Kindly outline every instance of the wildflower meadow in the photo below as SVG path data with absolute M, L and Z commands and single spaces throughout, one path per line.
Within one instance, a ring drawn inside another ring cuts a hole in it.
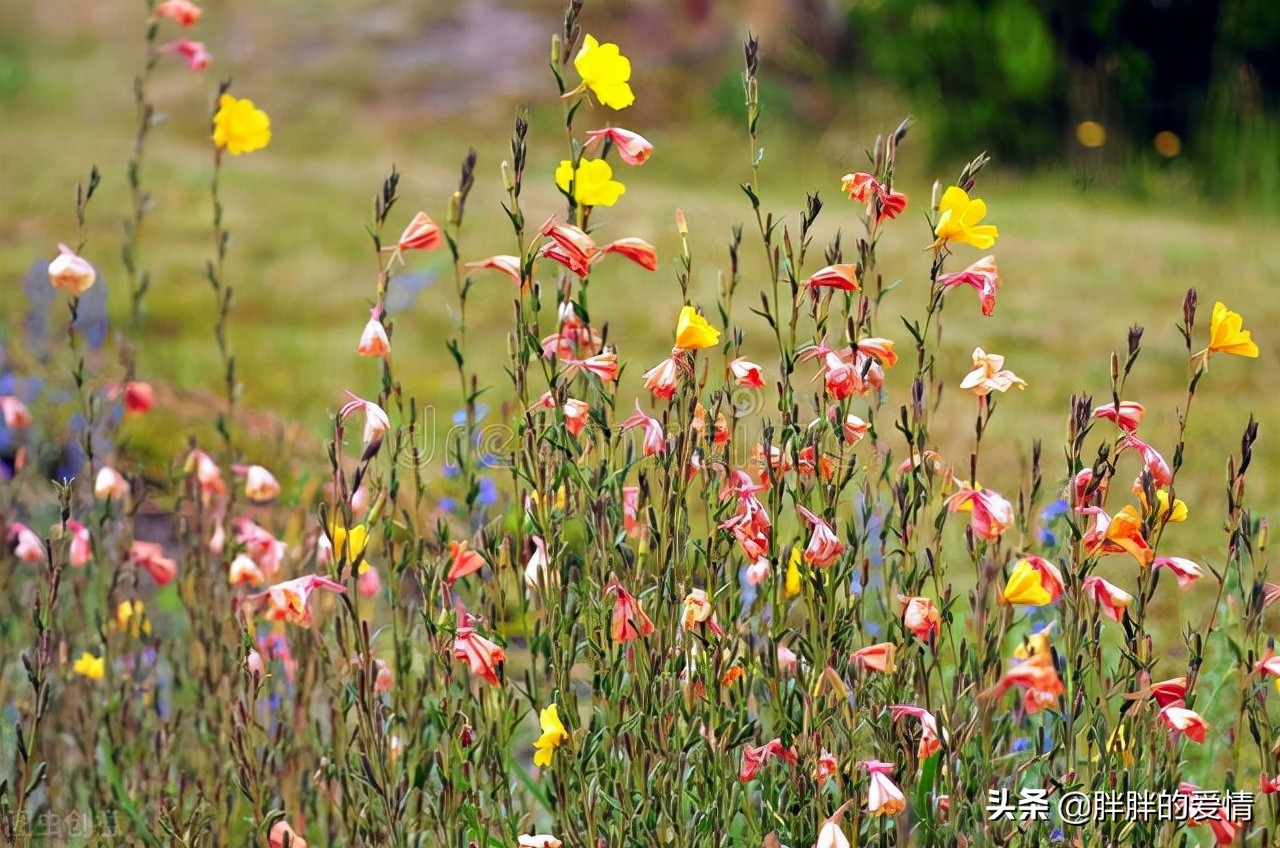
M 736 57 L 734 144 L 714 146 L 740 222 L 712 232 L 695 191 L 664 190 L 661 239 L 636 230 L 628 209 L 660 157 L 681 158 L 643 120 L 650 73 L 625 31 L 577 0 L 543 33 L 542 101 L 514 109 L 498 157 L 435 147 L 430 167 L 450 169 L 451 190 L 425 194 L 409 187 L 417 161 L 399 160 L 341 217 L 365 244 L 362 274 L 288 299 L 285 319 L 303 329 L 309 312 L 336 313 L 343 372 L 291 354 L 283 335 L 245 345 L 245 290 L 278 282 L 248 269 L 269 254 L 238 255 L 266 158 L 290 126 L 273 113 L 270 77 L 210 76 L 222 50 L 193 0 L 145 0 L 134 23 L 143 53 L 131 88 L 130 141 L 120 161 L 84 161 L 81 180 L 43 198 L 62 227 L 52 239 L 22 245 L 42 258 L 5 282 L 26 313 L 7 311 L 0 339 L 0 832 L 4 845 L 547 848 L 848 848 L 852 846 L 1213 846 L 1280 844 L 1280 676 L 1267 519 L 1253 505 L 1276 506 L 1274 438 L 1247 409 L 1274 415 L 1274 396 L 1241 390 L 1248 369 L 1275 367 L 1274 310 L 1212 273 L 1145 297 L 1161 327 L 1131 326 L 1102 345 L 1082 339 L 1113 303 L 1061 287 L 1042 310 L 1009 307 L 1049 272 L 1002 274 L 1001 244 L 1026 226 L 1012 181 L 978 148 L 958 169 L 921 180 L 913 118 L 887 122 L 791 209 L 772 197 L 766 176 L 795 166 L 768 153 L 760 39 L 748 33 Z M 302 430 L 249 385 L 295 383 L 326 399 Z M 202 220 L 192 253 L 165 253 L 162 222 L 179 190 Z M 252 239 L 303 238 L 320 204 L 301 192 Z M 201 348 L 202 374 L 166 382 L 147 372 L 185 346 Z M 1025 365 L 1047 356 L 1073 393 L 1047 400 Z M 161 168 L 170 125 L 182 121 L 200 144 Z M 435 314 L 444 333 L 414 328 L 414 311 Z

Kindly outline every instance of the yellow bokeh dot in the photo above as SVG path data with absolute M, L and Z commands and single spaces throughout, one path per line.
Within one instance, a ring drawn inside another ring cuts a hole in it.
M 1169 157 L 1173 157 L 1179 155 L 1181 148 L 1181 140 L 1177 134 L 1169 130 L 1165 130 L 1156 134 L 1153 141 L 1155 149 L 1160 156 Z
M 1089 148 L 1095 148 L 1103 146 L 1106 140 L 1106 132 L 1104 127 L 1096 121 L 1088 120 L 1079 123 L 1076 128 L 1076 136 L 1079 143 L 1083 146 Z

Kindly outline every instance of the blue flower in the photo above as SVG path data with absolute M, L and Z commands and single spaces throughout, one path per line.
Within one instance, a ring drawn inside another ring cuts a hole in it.
M 1038 532 L 1038 540 L 1044 547 L 1051 547 L 1057 544 L 1057 536 L 1048 528 L 1051 523 L 1068 512 L 1070 508 L 1068 500 L 1058 499 L 1045 507 L 1040 516 L 1041 527 Z
M 478 484 L 477 502 L 486 507 L 494 505 L 498 500 L 498 490 L 495 482 L 488 477 L 479 479 Z
M 452 419 L 454 426 L 467 426 L 467 409 L 465 407 L 454 412 Z M 478 403 L 475 406 L 475 423 L 482 422 L 488 413 L 489 408 L 486 404 Z
M 445 497 L 440 500 L 439 505 L 440 509 L 447 512 L 452 512 L 457 508 L 458 504 L 457 499 L 450 497 Z
M 447 479 L 454 479 L 459 475 L 461 470 L 459 466 L 451 463 L 446 463 L 441 470 Z
M 1023 737 L 1019 737 L 1014 739 L 1011 745 L 1011 753 L 1019 753 L 1025 751 L 1030 750 L 1031 744 L 1027 738 Z

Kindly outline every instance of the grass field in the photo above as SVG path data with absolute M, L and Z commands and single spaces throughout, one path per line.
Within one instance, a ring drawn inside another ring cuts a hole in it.
M 409 4 L 345 6 L 275 3 L 213 6 L 204 32 L 216 64 L 201 75 L 166 61 L 155 75 L 151 95 L 168 118 L 152 134 L 143 178 L 155 201 L 142 241 L 142 262 L 152 273 L 137 373 L 175 391 L 171 427 L 135 433 L 153 457 L 177 452 L 191 430 L 212 439 L 207 411 L 220 383 L 212 297 L 202 269 L 211 252 L 206 110 L 221 75 L 271 113 L 276 136 L 267 151 L 229 161 L 222 188 L 232 242 L 226 275 L 236 292 L 230 337 L 244 380 L 245 407 L 274 411 L 304 434 L 322 437 L 345 388 L 373 394 L 378 368 L 352 355 L 372 296 L 375 267 L 365 227 L 377 185 L 393 162 L 404 173 L 395 231 L 420 207 L 441 220 L 464 153 L 474 145 L 480 164 L 461 244 L 465 260 L 515 250 L 502 210 L 499 165 L 507 150 L 509 123 L 527 78 L 505 66 L 528 54 L 535 93 L 525 207 L 532 226 L 563 207 L 550 179 L 565 144 L 539 45 L 518 44 L 492 68 L 519 82 L 506 98 L 478 97 L 486 58 L 458 42 L 456 64 L 421 59 L 440 54 L 452 12 L 411 11 Z M 958 383 L 975 345 L 1003 353 L 1030 388 L 1003 401 L 990 431 L 989 485 L 1011 484 L 1036 435 L 1046 440 L 1047 474 L 1056 478 L 1070 393 L 1106 394 L 1109 353 L 1123 347 L 1130 323 L 1146 326 L 1145 349 L 1129 392 L 1148 407 L 1147 438 L 1168 453 L 1176 430 L 1175 410 L 1185 399 L 1186 362 L 1176 324 L 1185 289 L 1199 288 L 1203 337 L 1215 299 L 1240 310 L 1263 350 L 1259 360 L 1216 359 L 1192 415 L 1186 471 L 1177 491 L 1193 508 L 1190 522 L 1174 530 L 1198 556 L 1218 547 L 1223 469 L 1251 411 L 1261 420 L 1261 473 L 1252 477 L 1251 501 L 1259 511 L 1280 514 L 1280 407 L 1273 395 L 1280 378 L 1278 222 L 1203 203 L 1183 190 L 1177 168 L 1153 172 L 1146 200 L 1106 189 L 1081 190 L 1075 171 L 1007 172 L 996 165 L 979 184 L 1002 235 L 995 251 L 1004 281 L 994 319 L 983 319 L 968 291 L 954 294 L 947 306 L 946 375 Z M 77 18 L 62 1 L 3 11 L 0 273 L 12 293 L 29 264 L 75 236 L 71 189 L 96 162 L 105 180 L 90 209 L 88 256 L 103 269 L 117 326 L 125 326 L 128 306 L 119 257 L 120 222 L 127 206 L 125 167 L 134 128 L 130 86 L 142 50 L 134 6 L 109 3 Z M 737 184 L 750 176 L 747 143 L 739 125 L 715 111 L 707 87 L 684 87 L 670 66 L 648 72 L 643 50 L 633 50 L 644 126 L 658 150 L 644 168 L 623 173 L 629 189 L 620 204 L 595 216 L 607 238 L 637 235 L 656 244 L 663 262 L 652 276 L 626 263 L 606 263 L 592 290 L 624 361 L 623 396 L 637 392 L 640 373 L 664 356 L 680 295 L 668 262 L 678 246 L 672 212 L 684 208 L 693 234 L 695 300 L 710 308 L 732 225 L 750 221 L 751 210 Z M 858 209 L 839 194 L 839 176 L 858 167 L 875 133 L 896 124 L 903 106 L 852 92 L 829 92 L 824 120 L 801 119 L 779 104 L 762 119 L 764 205 L 794 225 L 806 191 L 820 190 L 826 202 L 814 245 L 823 246 L 839 226 L 852 237 Z M 438 407 L 443 427 L 461 400 L 444 342 L 455 331 L 453 281 L 443 277 L 396 319 L 395 356 L 407 389 Z M 887 308 L 921 313 L 929 237 L 920 213 L 933 178 L 952 179 L 959 165 L 925 173 L 921 123 L 905 145 L 899 185 L 915 206 L 884 238 L 881 267 L 904 279 Z M 482 280 L 472 293 L 468 363 L 502 390 L 511 291 L 504 277 Z M 746 235 L 744 287 L 734 311 L 750 345 L 768 345 L 767 328 L 746 309 L 764 280 L 751 224 Z M 972 439 L 972 411 L 958 395 L 943 402 L 950 430 L 937 434 L 942 454 L 963 465 Z M 12 295 L 0 307 L 7 335 L 16 328 L 25 303 Z M 730 46 L 712 80 L 733 75 L 735 51 Z M 894 320 L 879 329 L 906 348 L 908 336 Z M 444 271 L 420 259 L 411 268 Z

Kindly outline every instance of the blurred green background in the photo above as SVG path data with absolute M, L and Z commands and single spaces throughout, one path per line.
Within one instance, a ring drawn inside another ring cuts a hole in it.
M 614 123 L 646 134 L 657 150 L 642 169 L 619 167 L 628 190 L 617 206 L 594 215 L 602 240 L 635 235 L 655 243 L 663 260 L 655 275 L 614 259 L 593 276 L 593 309 L 628 365 L 619 390 L 623 409 L 640 388 L 640 374 L 667 354 L 680 295 L 669 260 L 678 250 L 673 211 L 687 212 L 695 261 L 692 299 L 711 311 L 733 224 L 750 222 L 751 208 L 738 186 L 752 174 L 741 106 L 741 40 L 751 28 L 764 50 L 761 191 L 765 207 L 795 225 L 807 191 L 823 194 L 812 261 L 839 228 L 851 245 L 860 210 L 840 194 L 840 175 L 863 167 L 873 138 L 913 114 L 896 185 L 913 203 L 883 237 L 881 269 L 904 282 L 886 303 L 890 312 L 921 315 L 931 236 L 922 216 L 934 180 L 953 181 L 961 164 L 985 148 L 997 158 L 978 185 L 1002 234 L 994 251 L 1004 280 L 994 318 L 983 319 L 969 290 L 953 293 L 947 306 L 943 375 L 958 384 L 976 345 L 1005 355 L 1030 388 L 1002 400 L 984 445 L 985 485 L 1014 491 L 1034 438 L 1044 439 L 1047 477 L 1057 482 L 1070 394 L 1106 396 L 1109 352 L 1123 349 L 1129 324 L 1146 326 L 1145 351 L 1128 391 L 1149 408 L 1143 434 L 1170 458 L 1188 369 L 1176 323 L 1187 287 L 1201 291 L 1201 347 L 1215 299 L 1240 310 L 1263 351 L 1258 361 L 1217 357 L 1197 396 L 1180 494 L 1191 506 L 1191 521 L 1169 531 L 1170 549 L 1213 560 L 1221 545 L 1224 465 L 1252 411 L 1263 423 L 1250 500 L 1262 512 L 1280 514 L 1279 380 L 1280 168 L 1275 51 L 1280 6 L 1272 2 L 896 2 L 596 0 L 583 13 L 585 31 L 620 44 L 633 63 L 634 108 L 582 112 L 580 129 Z M 202 271 L 211 253 L 208 115 L 220 79 L 270 113 L 275 137 L 266 151 L 229 159 L 221 190 L 232 240 L 225 276 L 236 291 L 229 340 L 240 366 L 254 461 L 285 464 L 283 445 L 301 446 L 290 472 L 324 460 L 319 446 L 345 388 L 374 396 L 380 368 L 354 352 L 374 291 L 376 268 L 366 228 L 377 187 L 393 162 L 405 175 L 390 228 L 395 235 L 418 207 L 443 221 L 462 157 L 473 146 L 479 163 L 461 243 L 464 260 L 515 251 L 499 178 L 517 105 L 532 107 L 525 208 L 531 227 L 564 208 L 551 176 L 567 148 L 547 57 L 563 5 L 533 1 L 210 0 L 191 37 L 206 42 L 214 64 L 195 74 L 174 56 L 161 62 L 148 86 L 164 119 L 149 138 L 142 179 L 153 200 L 139 250 L 153 281 L 137 343 L 138 377 L 158 384 L 162 402 L 152 417 L 125 423 L 135 456 L 168 462 L 193 432 L 210 444 L 221 376 L 213 335 L 214 299 Z M 31 374 L 41 366 L 20 344 L 28 306 L 21 281 L 34 260 L 53 258 L 56 241 L 76 242 L 72 187 L 97 163 L 105 179 L 91 207 L 87 255 L 102 271 L 113 329 L 128 327 L 128 299 L 120 257 L 121 222 L 128 213 L 126 167 L 137 122 L 131 86 L 143 60 L 145 3 L 49 0 L 0 5 L 0 274 L 9 296 L 0 301 L 7 372 Z M 456 298 L 441 253 L 411 257 L 410 271 L 436 275 L 395 319 L 395 369 L 406 388 L 436 406 L 441 431 L 462 401 L 444 341 L 456 334 Z M 497 274 L 478 279 L 468 309 L 467 364 L 499 389 L 485 399 L 501 406 L 512 288 Z M 746 330 L 748 350 L 769 356 L 768 328 L 746 310 L 765 281 L 749 223 L 735 321 Z M 972 398 L 958 391 L 943 401 L 938 449 L 962 467 L 972 446 Z M 119 342 L 111 338 L 92 364 L 114 379 Z M 894 318 L 879 329 L 905 348 L 909 337 Z M 892 402 L 903 396 L 901 374 L 891 376 Z M 963 247 L 957 266 L 979 257 Z

